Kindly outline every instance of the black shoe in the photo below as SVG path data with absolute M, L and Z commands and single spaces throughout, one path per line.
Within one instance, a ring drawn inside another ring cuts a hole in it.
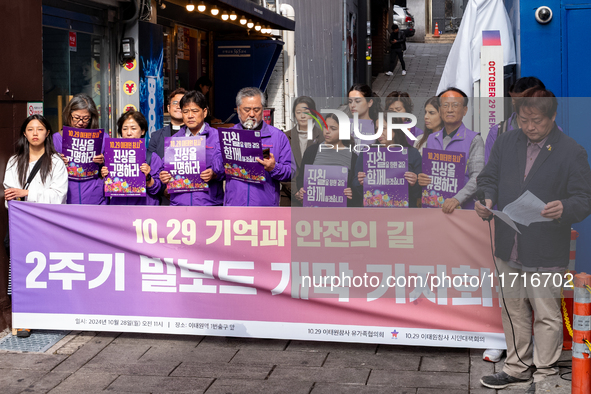
M 482 385 L 489 388 L 498 389 L 503 389 L 510 386 L 518 385 L 522 385 L 525 383 L 529 383 L 532 379 L 519 379 L 509 375 L 504 372 L 500 372 L 493 375 L 484 376 L 480 381 Z

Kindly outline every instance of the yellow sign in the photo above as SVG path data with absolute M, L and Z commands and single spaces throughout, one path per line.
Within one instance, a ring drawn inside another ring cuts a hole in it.
M 130 96 L 136 93 L 137 89 L 137 86 L 135 82 L 131 80 L 127 80 L 129 81 L 124 82 L 123 87 L 125 94 L 130 95 Z
M 127 104 L 124 108 L 124 113 L 129 111 L 132 110 L 137 111 L 137 108 L 132 104 Z
M 137 64 L 136 58 L 132 60 L 129 60 L 124 63 L 124 69 L 128 71 L 132 71 L 136 68 Z

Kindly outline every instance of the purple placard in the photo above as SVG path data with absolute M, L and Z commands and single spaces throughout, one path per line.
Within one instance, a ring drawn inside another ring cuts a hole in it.
M 256 161 L 256 158 L 262 159 L 262 144 L 260 131 L 237 129 L 218 128 L 218 131 L 225 173 L 227 177 L 252 183 L 260 183 L 266 181 L 266 172 L 262 164 Z
M 62 152 L 69 161 L 67 168 L 68 172 L 68 178 L 73 180 L 96 179 L 99 173 L 99 164 L 93 162 L 93 157 L 101 153 L 104 134 L 104 129 L 81 129 L 64 126 L 63 129 L 63 139 Z
M 422 207 L 433 208 L 440 208 L 446 199 L 454 196 L 460 190 L 464 187 L 465 180 L 466 162 L 465 154 L 461 152 L 445 151 L 424 148 L 422 159 L 422 170 L 424 174 L 431 176 L 431 183 L 423 189 L 422 196 Z
M 108 197 L 146 197 L 146 177 L 140 170 L 140 166 L 146 162 L 145 139 L 133 139 L 107 138 L 104 149 L 105 164 L 110 172 L 105 179 L 105 195 Z
M 391 151 L 383 147 L 375 147 L 364 153 L 364 171 L 366 175 L 363 186 L 363 204 L 367 207 L 409 207 L 409 195 L 408 184 L 403 174 L 408 170 L 408 149 L 403 147 L 401 152 Z
M 201 180 L 200 173 L 206 169 L 205 136 L 198 136 L 196 137 L 165 137 L 165 151 L 164 170 L 170 173 L 172 178 L 167 185 L 167 189 L 169 193 L 179 193 L 195 191 L 202 191 L 210 187 L 209 185 Z
M 347 207 L 347 200 L 344 191 L 347 187 L 348 169 L 342 166 L 320 165 L 305 165 L 304 187 L 305 193 L 303 204 L 304 207 Z

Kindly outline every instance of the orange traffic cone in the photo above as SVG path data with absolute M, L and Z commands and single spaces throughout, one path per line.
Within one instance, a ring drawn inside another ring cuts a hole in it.
M 435 27 L 435 31 L 433 35 L 433 38 L 439 38 L 440 36 L 439 32 L 438 23 L 436 23 Z

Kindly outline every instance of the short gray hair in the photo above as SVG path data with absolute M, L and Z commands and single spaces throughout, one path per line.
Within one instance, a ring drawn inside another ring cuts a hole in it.
M 259 89 L 255 87 L 245 87 L 247 88 L 242 88 L 238 93 L 236 97 L 236 106 L 238 107 L 242 104 L 242 99 L 246 97 L 253 97 L 260 96 L 262 106 L 265 107 L 266 105 L 266 99 L 262 91 Z

